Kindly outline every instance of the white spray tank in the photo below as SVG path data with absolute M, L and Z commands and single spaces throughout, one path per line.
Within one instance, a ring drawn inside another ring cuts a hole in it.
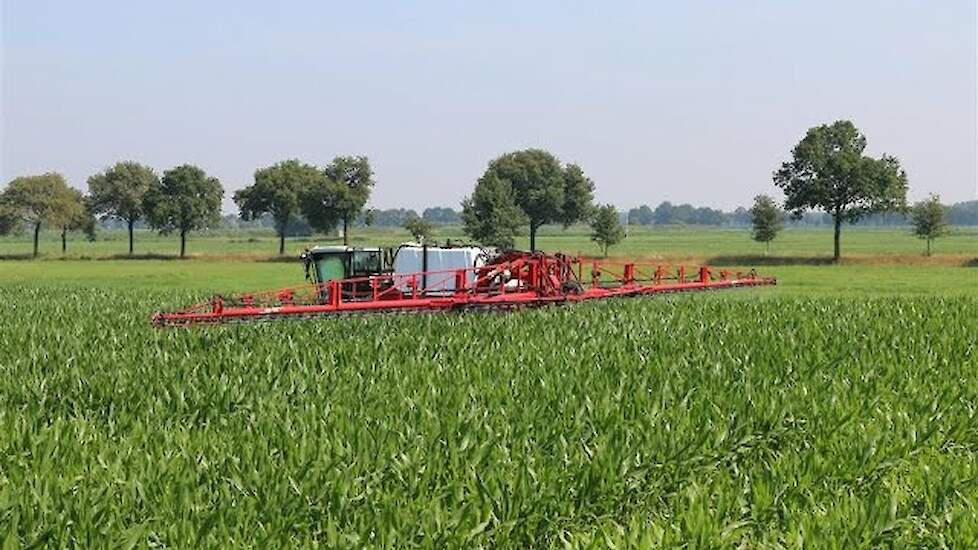
M 395 277 L 395 286 L 402 292 L 411 292 L 409 280 L 397 276 L 423 272 L 427 272 L 427 276 L 419 276 L 417 283 L 419 291 L 454 293 L 456 270 L 469 268 L 467 285 L 475 282 L 475 272 L 471 268 L 483 267 L 493 254 L 492 250 L 477 246 L 434 246 L 418 243 L 403 243 L 396 250 L 393 263 L 393 273 Z

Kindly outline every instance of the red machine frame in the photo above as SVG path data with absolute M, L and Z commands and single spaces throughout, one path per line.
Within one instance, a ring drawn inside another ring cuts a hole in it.
M 700 267 L 689 277 L 685 267 L 671 268 L 660 264 L 627 263 L 587 260 L 556 254 L 510 252 L 483 266 L 456 270 L 376 275 L 329 281 L 321 284 L 227 297 L 216 296 L 210 300 L 173 312 L 159 312 L 153 315 L 153 323 L 158 326 L 181 326 L 251 320 L 334 316 L 338 315 L 381 312 L 414 312 L 477 309 L 509 309 L 607 298 L 756 286 L 777 284 L 775 278 L 757 276 L 753 270 L 746 273 Z M 585 264 L 591 268 L 585 279 Z

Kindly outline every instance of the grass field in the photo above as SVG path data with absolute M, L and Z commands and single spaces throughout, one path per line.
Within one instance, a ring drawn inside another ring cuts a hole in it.
M 796 262 L 830 258 L 832 248 L 831 229 L 786 229 L 772 245 L 769 255 L 762 245 L 751 240 L 747 229 L 628 227 L 629 235 L 621 244 L 611 249 L 611 256 L 716 259 L 728 263 L 740 257 L 772 257 Z M 912 261 L 923 261 L 924 242 L 914 237 L 907 228 L 867 228 L 855 227 L 843 231 L 843 254 L 851 258 L 903 257 Z M 188 240 L 188 253 L 194 257 L 226 259 L 233 256 L 252 259 L 275 256 L 279 241 L 269 232 L 248 232 L 241 234 L 216 233 L 191 235 Z M 78 234 L 68 242 L 68 254 L 62 255 L 59 234 L 44 232 L 40 250 L 46 258 L 108 257 L 126 254 L 128 245 L 125 231 L 106 231 L 94 242 L 87 242 Z M 589 238 L 588 227 L 576 226 L 566 229 L 548 226 L 541 229 L 539 240 L 541 249 L 575 254 L 598 255 L 599 249 Z M 934 253 L 945 262 L 962 262 L 978 258 L 978 227 L 958 227 L 949 235 L 934 242 Z M 177 238 L 146 231 L 137 231 L 134 251 L 139 255 L 174 256 L 180 250 Z M 405 230 L 396 228 L 359 228 L 351 234 L 352 244 L 385 246 L 409 240 L 410 236 Z M 31 253 L 32 242 L 24 235 L 0 238 L 0 257 L 24 257 Z M 338 238 L 317 237 L 291 238 L 286 241 L 288 255 L 295 256 L 305 247 L 320 244 L 338 243 Z M 436 239 L 467 240 L 458 227 L 438 227 L 435 234 Z M 527 248 L 528 240 L 518 239 L 517 247 Z
M 646 259 L 666 263 L 708 264 L 741 268 L 757 267 L 765 274 L 776 276 L 781 283 L 777 289 L 764 289 L 765 295 L 898 295 L 978 295 L 978 262 L 978 228 L 959 228 L 938 243 L 934 257 L 921 256 L 921 242 L 904 229 L 851 229 L 845 234 L 846 254 L 842 265 L 828 265 L 830 258 L 822 252 L 831 246 L 831 231 L 821 229 L 787 230 L 768 254 L 742 230 L 633 228 L 624 244 L 612 250 L 613 257 Z M 304 247 L 337 241 L 323 237 L 287 240 L 289 252 L 283 258 L 276 255 L 277 242 L 272 234 L 259 232 L 242 235 L 205 235 L 193 242 L 191 261 L 172 261 L 176 240 L 145 232 L 138 235 L 136 261 L 118 253 L 126 249 L 125 233 L 111 231 L 95 242 L 73 241 L 67 255 L 48 251 L 39 262 L 19 259 L 31 244 L 22 237 L 0 240 L 0 256 L 19 258 L 0 262 L 0 281 L 25 282 L 40 285 L 65 284 L 82 287 L 99 286 L 134 288 L 186 288 L 208 293 L 255 290 L 303 284 L 302 270 L 296 259 Z M 597 248 L 589 240 L 586 227 L 565 229 L 545 227 L 540 242 L 545 250 L 597 255 Z M 353 235 L 353 243 L 387 246 L 410 238 L 403 230 L 370 228 Z M 441 228 L 439 238 L 461 239 L 463 235 L 453 228 Z M 44 242 L 48 250 L 61 243 Z
M 189 244 L 200 255 L 189 261 L 111 259 L 126 243 L 107 239 L 63 261 L 50 252 L 40 261 L 0 260 L 0 534 L 10 546 L 329 547 L 735 547 L 756 548 L 975 547 L 978 543 L 978 277 L 976 235 L 961 235 L 938 242 L 936 258 L 919 259 L 920 243 L 899 230 L 857 230 L 844 235 L 852 261 L 838 265 L 818 265 L 832 241 L 827 231 L 787 232 L 758 271 L 780 278 L 777 288 L 606 302 L 507 314 L 432 315 L 232 326 L 198 330 L 155 330 L 147 322 L 155 309 L 184 305 L 210 293 L 250 290 L 302 283 L 299 263 L 264 261 L 276 245 L 268 235 L 239 239 L 215 235 Z M 725 257 L 734 264 L 761 252 L 741 231 L 634 232 L 616 253 L 669 260 Z M 546 249 L 593 251 L 583 231 L 551 232 L 541 240 Z M 136 250 L 166 252 L 174 241 L 141 237 Z M 0 255 L 21 253 L 23 241 L 0 241 Z M 386 244 L 407 237 L 376 231 L 365 239 Z

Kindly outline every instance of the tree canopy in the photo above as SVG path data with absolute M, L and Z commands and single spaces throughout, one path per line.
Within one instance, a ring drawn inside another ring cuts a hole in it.
M 211 177 L 198 167 L 185 164 L 166 171 L 160 181 L 147 192 L 145 202 L 146 213 L 151 226 L 163 233 L 179 232 L 180 238 L 180 258 L 185 256 L 186 235 L 191 231 L 207 228 L 216 225 L 220 222 L 220 212 L 223 190 L 217 178 Z
M 254 184 L 235 192 L 233 199 L 239 208 L 242 220 L 248 221 L 259 218 L 266 213 L 273 217 L 276 234 L 279 238 L 279 254 L 284 254 L 284 241 L 291 223 L 299 212 L 301 196 L 312 188 L 325 182 L 326 178 L 324 172 L 312 165 L 303 163 L 295 159 L 291 159 L 257 170 L 254 175 Z
M 835 229 L 834 238 L 834 257 L 837 261 L 841 255 L 840 242 L 841 224 L 855 222 L 867 215 L 874 213 L 903 210 L 906 206 L 907 176 L 896 158 L 885 154 L 876 159 L 863 155 L 868 141 L 852 122 L 845 120 L 812 128 L 792 151 L 792 160 L 784 163 L 774 174 L 774 182 L 785 194 L 785 209 L 791 211 L 795 217 L 801 217 L 808 209 L 821 209 L 832 216 Z
M 517 206 L 512 186 L 507 182 L 499 178 L 494 174 L 486 173 L 479 181 L 471 196 L 462 201 L 462 216 L 465 232 L 472 238 L 486 245 L 511 250 L 515 244 L 515 237 L 527 220 L 526 214 Z
M 299 203 L 302 214 L 316 230 L 326 233 L 334 230 L 338 224 L 342 223 L 344 244 L 349 244 L 349 229 L 363 212 L 374 185 L 373 174 L 367 158 L 363 156 L 339 156 L 323 169 L 324 178 L 316 181 L 305 190 L 300 197 Z
M 14 208 L 8 204 L 3 193 L 0 193 L 0 235 L 6 235 L 17 230 L 21 222 L 20 218 Z
M 529 149 L 505 154 L 491 161 L 486 171 L 476 184 L 476 193 L 483 184 L 494 188 L 490 194 L 501 198 L 508 195 L 512 197 L 512 202 L 523 214 L 522 218 L 515 216 L 507 203 L 504 212 L 495 214 L 496 218 L 504 214 L 508 217 L 507 226 L 528 224 L 530 232 L 530 248 L 535 251 L 537 230 L 543 225 L 549 223 L 560 223 L 566 226 L 576 222 L 586 220 L 591 216 L 594 185 L 577 165 L 571 164 L 562 166 L 559 160 L 550 153 L 539 149 Z M 473 205 L 473 200 L 467 200 L 463 205 L 463 221 L 468 220 L 475 222 L 472 226 L 466 221 L 466 232 L 474 238 L 485 229 L 471 214 L 466 216 L 464 210 L 466 204 Z M 510 191 L 495 189 L 501 186 L 508 186 Z M 483 208 L 495 202 L 483 202 Z
M 563 204 L 559 212 L 555 214 L 554 222 L 558 222 L 566 227 L 577 222 L 588 220 L 594 213 L 593 197 L 594 189 L 594 183 L 586 177 L 581 168 L 575 164 L 567 164 L 563 171 Z
M 45 224 L 55 227 L 61 227 L 70 222 L 78 206 L 77 192 L 70 188 L 62 175 L 52 172 L 40 175 L 19 177 L 11 181 L 3 193 L 2 199 L 4 214 L 9 219 L 4 224 L 11 228 L 22 223 L 28 224 L 33 230 L 33 256 L 37 257 L 40 228 Z
M 152 169 L 133 161 L 124 161 L 88 178 L 88 184 L 92 209 L 96 215 L 115 218 L 124 221 L 128 226 L 129 254 L 133 254 L 133 231 L 135 223 L 144 217 L 144 204 L 146 193 L 159 182 L 158 177 Z

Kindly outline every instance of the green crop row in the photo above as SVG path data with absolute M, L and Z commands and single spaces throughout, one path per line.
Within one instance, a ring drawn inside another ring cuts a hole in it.
M 127 294 L 120 290 L 6 287 L 0 315 L 0 535 L 12 544 L 54 546 L 141 546 L 514 547 L 668 546 L 709 547 L 975 547 L 978 543 L 978 298 L 746 299 L 742 293 L 625 300 L 506 314 L 459 314 L 273 323 L 187 330 L 153 330 L 147 316 L 156 307 L 192 302 L 195 296 L 178 291 Z

